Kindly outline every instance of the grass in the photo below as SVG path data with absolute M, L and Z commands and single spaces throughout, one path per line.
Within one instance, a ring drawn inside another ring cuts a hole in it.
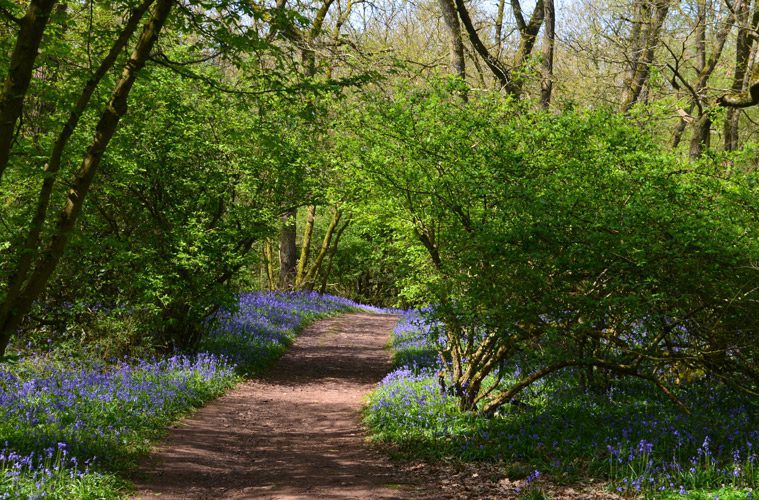
M 342 298 L 301 293 L 274 294 L 253 293 L 241 295 L 239 309 L 234 312 L 223 312 L 212 322 L 213 330 L 203 343 L 201 353 L 150 359 L 123 359 L 109 363 L 81 356 L 69 357 L 45 346 L 43 354 L 31 354 L 21 358 L 10 356 L 11 363 L 0 364 L 0 498 L 113 498 L 126 495 L 130 485 L 121 478 L 177 418 L 223 393 L 240 380 L 240 375 L 260 373 L 281 356 L 302 328 L 316 319 L 357 309 L 359 305 Z
M 759 466 L 755 447 L 759 440 L 759 408 L 756 401 L 705 380 L 681 388 L 680 395 L 694 411 L 692 415 L 685 415 L 658 392 L 645 384 L 623 380 L 607 392 L 583 392 L 564 378 L 553 378 L 530 389 L 525 400 L 526 408 L 508 407 L 493 419 L 459 411 L 455 399 L 442 392 L 434 359 L 425 347 L 431 344 L 429 330 L 412 313 L 395 329 L 395 359 L 407 363 L 389 374 L 371 396 L 365 418 L 375 440 L 393 443 L 403 455 L 431 459 L 450 458 L 468 461 L 484 460 L 503 462 L 506 474 L 513 479 L 523 479 L 536 470 L 556 482 L 577 483 L 593 478 L 608 482 L 612 490 L 623 495 L 653 498 L 750 498 L 759 485 Z

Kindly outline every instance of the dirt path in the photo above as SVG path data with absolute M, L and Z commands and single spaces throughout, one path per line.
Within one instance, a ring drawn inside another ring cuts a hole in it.
M 275 368 L 264 378 L 246 382 L 177 425 L 168 438 L 141 467 L 137 475 L 137 498 L 299 498 L 316 497 L 349 498 L 397 498 L 427 496 L 418 487 L 419 477 L 410 471 L 400 470 L 378 451 L 367 445 L 360 423 L 360 411 L 364 397 L 389 370 L 389 356 L 384 347 L 397 317 L 357 313 L 319 321 L 305 330 Z
M 165 441 L 142 465 L 134 477 L 137 488 L 136 498 L 184 499 L 249 498 L 283 499 L 296 498 L 342 498 L 375 499 L 398 498 L 433 499 L 493 499 L 516 498 L 523 482 L 506 480 L 503 466 L 498 464 L 429 463 L 417 462 L 392 463 L 381 450 L 366 443 L 360 419 L 363 398 L 390 369 L 389 355 L 384 346 L 397 317 L 358 313 L 319 321 L 304 331 L 274 369 L 263 379 L 247 381 L 178 424 Z M 575 489 L 546 484 L 545 491 L 556 500 L 614 498 L 597 486 L 589 485 Z

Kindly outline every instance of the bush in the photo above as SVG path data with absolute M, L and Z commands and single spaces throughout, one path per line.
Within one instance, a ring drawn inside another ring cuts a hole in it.
M 759 469 L 755 444 L 759 438 L 759 407 L 755 398 L 738 393 L 709 379 L 683 384 L 678 393 L 688 406 L 698 410 L 689 415 L 683 413 L 655 388 L 641 381 L 628 379 L 617 381 L 604 393 L 578 391 L 566 373 L 557 373 L 533 384 L 523 393 L 522 405 L 503 408 L 493 419 L 461 410 L 455 399 L 440 389 L 439 365 L 415 368 L 426 363 L 428 357 L 415 358 L 413 353 L 437 346 L 428 324 L 416 323 L 416 331 L 404 327 L 397 333 L 393 343 L 410 363 L 390 373 L 371 395 L 366 411 L 366 420 L 374 439 L 395 444 L 404 454 L 432 458 L 503 461 L 505 473 L 512 479 L 522 479 L 531 471 L 539 470 L 554 482 L 587 482 L 591 477 L 608 483 L 612 491 L 628 496 L 679 498 L 686 494 L 691 498 L 750 498 L 750 492 L 759 486 Z M 504 366 L 500 375 L 510 384 L 518 378 L 518 366 Z M 412 336 L 416 338 L 411 349 L 405 340 Z M 406 317 L 419 316 L 414 312 L 409 312 Z
M 445 367 L 452 375 L 451 390 L 463 408 L 492 414 L 534 382 L 557 371 L 572 369 L 584 386 L 603 386 L 614 376 L 642 377 L 664 389 L 684 378 L 708 373 L 754 392 L 758 386 L 756 333 L 759 329 L 759 316 L 755 314 L 759 276 L 759 221 L 757 209 L 757 173 L 726 173 L 717 158 L 691 164 L 673 157 L 615 113 L 601 111 L 552 114 L 521 109 L 491 96 L 473 97 L 467 103 L 434 88 L 430 90 L 399 92 L 390 99 L 373 102 L 355 129 L 363 133 L 355 148 L 349 142 L 345 151 L 380 195 L 372 207 L 406 236 L 410 255 L 418 255 L 418 296 L 435 306 L 432 317 L 443 325 Z M 504 363 L 519 364 L 521 376 L 509 383 L 493 376 Z

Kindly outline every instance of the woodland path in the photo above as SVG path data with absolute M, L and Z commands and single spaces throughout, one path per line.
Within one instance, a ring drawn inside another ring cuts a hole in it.
M 178 424 L 163 443 L 142 465 L 136 476 L 137 498 L 353 498 L 418 498 L 432 493 L 427 486 L 424 492 L 418 491 L 420 478 L 412 471 L 395 466 L 377 449 L 367 444 L 360 420 L 363 398 L 390 369 L 389 355 L 385 347 L 390 332 L 397 321 L 396 316 L 356 313 L 318 321 L 303 331 L 289 351 L 265 377 L 247 381 Z
M 397 316 L 355 313 L 318 321 L 303 331 L 279 363 L 265 377 L 245 382 L 176 425 L 167 438 L 142 464 L 133 477 L 137 488 L 134 498 L 183 499 L 251 498 L 272 499 L 316 498 L 397 499 L 492 499 L 515 498 L 521 482 L 504 478 L 504 468 L 496 464 L 393 462 L 387 457 L 387 451 L 366 442 L 360 414 L 365 397 L 390 370 L 390 357 L 385 347 Z M 546 486 L 550 496 L 558 500 L 617 498 L 592 485 L 576 488 Z

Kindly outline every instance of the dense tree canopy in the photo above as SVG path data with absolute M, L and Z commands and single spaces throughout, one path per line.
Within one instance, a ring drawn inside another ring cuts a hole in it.
M 0 272 L 0 351 L 30 335 L 111 343 L 118 352 L 139 346 L 194 350 L 213 322 L 214 313 L 242 290 L 293 289 L 327 291 L 386 305 L 429 305 L 445 334 L 440 347 L 462 408 L 493 413 L 539 378 L 561 371 L 588 388 L 624 375 L 647 379 L 669 394 L 678 381 L 709 375 L 750 393 L 757 394 L 757 265 L 759 254 L 755 124 L 759 67 L 755 65 L 758 4 L 749 0 L 586 0 L 571 3 L 444 0 L 433 2 L 154 0 L 97 3 L 7 0 L 0 3 Z M 524 377 L 507 387 L 487 377 L 505 365 L 518 366 Z
M 566 112 L 558 116 L 525 110 L 489 96 L 471 97 L 466 104 L 440 89 L 380 98 L 370 105 L 369 122 L 362 113 L 350 155 L 381 197 L 366 210 L 382 211 L 418 250 L 417 279 L 446 329 L 444 348 L 463 404 L 473 407 L 479 398 L 486 398 L 485 411 L 494 411 L 530 382 L 563 368 L 585 366 L 611 373 L 643 377 L 662 385 L 674 373 L 710 369 L 749 389 L 754 386 L 755 324 L 757 243 L 756 174 L 740 172 L 725 176 L 723 164 L 709 159 L 692 165 L 663 151 L 618 115 L 603 112 Z M 485 377 L 505 362 L 519 362 L 526 378 L 501 392 L 482 387 Z

